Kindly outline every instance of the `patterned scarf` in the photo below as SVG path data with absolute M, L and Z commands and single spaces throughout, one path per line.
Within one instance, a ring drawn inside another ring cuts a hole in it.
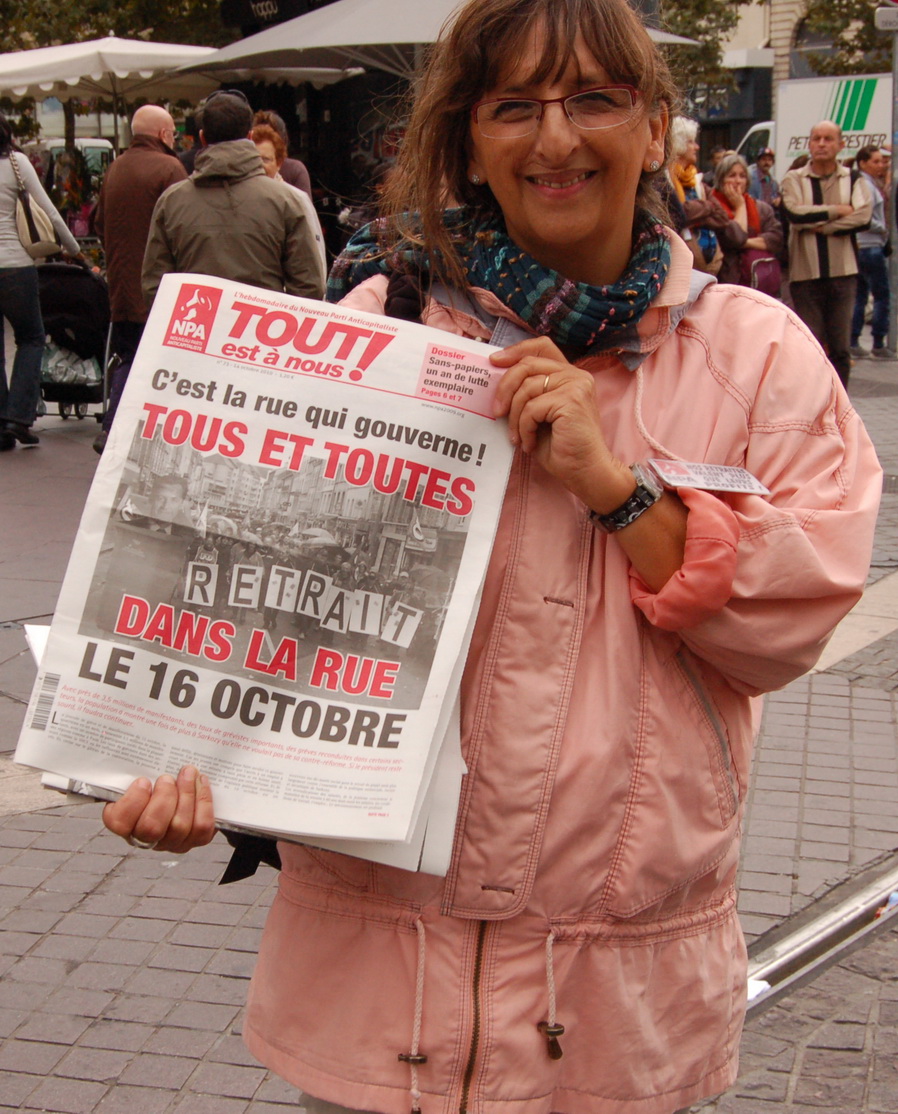
M 501 221 L 494 219 L 471 227 L 466 210 L 458 209 L 446 213 L 447 224 L 457 242 L 457 250 L 470 285 L 490 291 L 538 335 L 548 335 L 557 345 L 590 355 L 623 344 L 636 334 L 639 321 L 663 286 L 670 264 L 670 245 L 667 230 L 645 211 L 638 214 L 632 254 L 627 268 L 616 283 L 599 286 L 574 282 L 539 263 L 511 241 Z M 377 243 L 378 221 L 359 229 L 335 262 L 328 281 L 327 299 L 337 303 L 350 289 L 372 276 L 397 270 L 418 274 L 430 272 L 430 260 L 425 250 L 409 243 L 385 254 Z

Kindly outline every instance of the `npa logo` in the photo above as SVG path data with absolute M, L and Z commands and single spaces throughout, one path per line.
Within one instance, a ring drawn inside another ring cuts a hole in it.
M 205 352 L 207 342 L 210 335 L 221 296 L 221 289 L 195 284 L 184 284 L 181 288 L 164 343 L 165 345 L 197 352 Z

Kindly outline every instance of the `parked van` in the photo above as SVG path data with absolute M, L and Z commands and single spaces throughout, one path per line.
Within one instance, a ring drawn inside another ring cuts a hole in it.
M 831 120 L 842 128 L 845 143 L 840 159 L 852 158 L 859 149 L 867 145 L 882 146 L 890 141 L 892 109 L 892 80 L 889 74 L 784 80 L 777 85 L 774 110 L 775 120 L 762 122 L 749 129 L 736 150 L 751 164 L 756 161 L 758 152 L 765 147 L 773 148 L 776 156 L 774 175 L 780 179 L 795 159 L 808 151 L 809 133 L 814 124 L 823 120 Z
M 101 137 L 75 138 L 75 147 L 84 154 L 88 169 L 92 177 L 101 178 L 114 158 L 114 148 L 110 141 Z M 65 150 L 64 140 L 60 138 L 43 138 L 23 145 L 23 150 L 40 174 L 43 182 L 47 180 L 47 175 L 51 162 L 55 163 Z

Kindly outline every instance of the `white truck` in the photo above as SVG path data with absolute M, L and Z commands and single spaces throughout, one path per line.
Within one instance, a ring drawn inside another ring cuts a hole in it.
M 797 157 L 807 153 L 810 129 L 820 120 L 831 120 L 842 128 L 845 144 L 840 158 L 850 158 L 861 148 L 868 145 L 882 146 L 889 143 L 891 132 L 892 102 L 892 79 L 890 74 L 879 74 L 783 80 L 776 87 L 774 114 L 776 119 L 754 125 L 742 139 L 737 149 L 750 164 L 756 161 L 758 151 L 767 146 L 775 151 L 774 176 L 779 180 Z

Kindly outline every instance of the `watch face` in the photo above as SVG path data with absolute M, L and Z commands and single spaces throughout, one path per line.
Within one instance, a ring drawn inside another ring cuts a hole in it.
M 653 502 L 660 498 L 663 493 L 664 489 L 663 485 L 651 469 L 640 464 L 631 465 L 631 470 L 638 484 L 654 497 Z

